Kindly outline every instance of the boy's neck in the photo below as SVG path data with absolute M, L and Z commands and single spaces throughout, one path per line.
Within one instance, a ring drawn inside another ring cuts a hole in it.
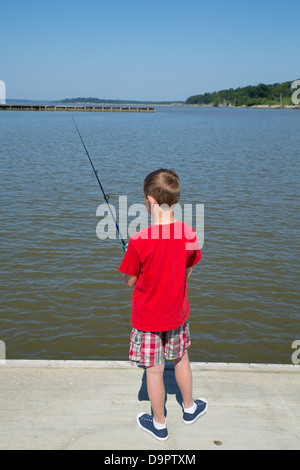
M 154 205 L 156 206 L 153 211 L 154 223 L 154 225 L 163 225 L 172 223 L 176 222 L 176 220 L 174 214 L 172 210 L 168 210 L 168 211 L 161 209 L 158 205 Z

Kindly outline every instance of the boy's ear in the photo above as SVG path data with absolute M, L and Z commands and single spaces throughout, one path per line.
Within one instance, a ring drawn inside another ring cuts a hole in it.
M 149 201 L 151 205 L 157 204 L 157 202 L 153 196 L 149 195 L 148 194 L 147 198 Z

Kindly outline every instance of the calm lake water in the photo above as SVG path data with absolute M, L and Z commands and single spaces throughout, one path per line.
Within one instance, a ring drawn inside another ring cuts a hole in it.
M 242 109 L 183 107 L 157 107 L 156 114 L 120 113 L 73 113 L 111 203 L 117 208 L 119 195 L 127 195 L 129 204 L 143 203 L 142 185 L 145 174 L 160 167 L 174 168 L 180 176 L 182 188 L 181 203 L 204 204 L 205 212 L 204 244 L 201 261 L 194 270 L 188 288 L 190 303 L 190 321 L 192 340 L 190 355 L 192 361 L 258 362 L 291 363 L 293 340 L 300 340 L 299 314 L 299 160 L 300 112 L 296 110 Z M 121 240 L 100 240 L 96 235 L 98 205 L 103 203 L 103 198 L 69 113 L 0 112 L 1 224 L 1 291 L 0 340 L 6 341 L 7 359 L 86 359 L 127 360 L 130 329 L 130 313 L 131 291 L 122 281 L 118 268 L 123 256 Z

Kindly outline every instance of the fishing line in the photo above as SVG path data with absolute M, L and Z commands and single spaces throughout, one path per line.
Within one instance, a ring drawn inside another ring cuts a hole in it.
M 93 163 L 85 144 L 79 130 L 77 125 L 73 116 L 72 117 L 73 121 L 84 148 L 87 156 L 91 165 L 98 182 L 101 190 L 103 194 L 104 199 L 108 206 L 110 213 L 115 224 L 120 238 L 123 246 L 123 249 L 126 253 L 126 248 L 127 248 L 126 244 L 123 238 L 118 224 L 113 213 L 109 203 L 109 195 L 106 194 L 104 190 L 98 175 L 98 170 L 96 170 Z

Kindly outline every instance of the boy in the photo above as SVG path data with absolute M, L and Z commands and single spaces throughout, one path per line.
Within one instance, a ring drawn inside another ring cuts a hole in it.
M 167 440 L 168 434 L 164 413 L 165 393 L 163 378 L 165 360 L 172 360 L 175 368 L 175 377 L 183 399 L 183 423 L 192 424 L 207 411 L 207 404 L 204 399 L 192 400 L 192 375 L 187 350 L 190 345 L 189 327 L 187 321 L 189 314 L 189 307 L 187 295 L 187 281 L 191 275 L 192 267 L 200 260 L 201 255 L 195 231 L 191 227 L 175 219 L 172 206 L 178 202 L 180 194 L 180 184 L 178 176 L 173 170 L 160 169 L 151 173 L 145 178 L 143 186 L 146 208 L 154 217 L 154 224 L 132 236 L 129 241 L 127 250 L 119 269 L 123 274 L 124 281 L 129 286 L 134 287 L 132 299 L 132 329 L 130 341 L 130 360 L 146 366 L 147 388 L 154 416 L 141 412 L 137 417 L 138 426 L 151 434 L 158 440 Z

